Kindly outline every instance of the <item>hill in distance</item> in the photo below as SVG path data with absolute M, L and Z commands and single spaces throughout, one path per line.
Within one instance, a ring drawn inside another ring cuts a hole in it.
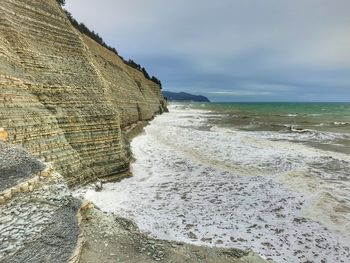
M 179 93 L 167 91 L 163 91 L 164 98 L 165 96 L 168 101 L 184 101 L 203 102 L 210 102 L 210 101 L 207 97 L 200 95 L 195 95 L 183 92 L 179 92 Z

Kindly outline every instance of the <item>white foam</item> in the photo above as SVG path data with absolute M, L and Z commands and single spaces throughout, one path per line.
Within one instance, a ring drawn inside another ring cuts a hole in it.
M 245 248 L 251 248 L 267 258 L 271 258 L 279 262 L 319 262 L 323 259 L 327 262 L 350 262 L 348 226 L 344 226 L 344 221 L 349 220 L 347 209 L 350 202 L 348 181 L 330 180 L 326 169 L 327 164 L 336 166 L 343 172 L 349 167 L 349 156 L 322 151 L 306 146 L 285 141 L 273 141 L 254 133 L 214 127 L 208 132 L 192 127 L 204 125 L 209 111 L 185 109 L 181 106 L 172 106 L 170 113 L 157 117 L 145 130 L 146 134 L 133 139 L 132 146 L 136 161 L 132 166 L 134 176 L 119 183 L 106 184 L 101 192 L 90 190 L 86 193 L 86 197 L 92 200 L 103 210 L 117 213 L 134 220 L 142 230 L 158 238 L 182 241 L 203 245 Z M 337 220 L 321 213 L 322 209 L 337 216 Z M 331 209 L 333 205 L 339 209 Z M 326 165 L 322 167 L 319 162 Z
M 293 132 L 275 132 L 271 131 L 267 132 L 268 131 L 262 132 L 252 132 L 252 135 L 262 138 L 272 140 L 284 140 L 298 142 L 313 142 L 328 143 L 332 143 L 335 141 L 345 139 L 349 139 L 349 135 L 343 134 L 345 133 L 324 132 L 307 129 L 300 130 L 292 129 Z
M 350 125 L 350 123 L 348 122 L 333 122 L 334 125 L 339 126 L 345 126 Z

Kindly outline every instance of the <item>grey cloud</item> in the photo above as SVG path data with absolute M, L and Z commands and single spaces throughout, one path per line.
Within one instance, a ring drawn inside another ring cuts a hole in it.
M 186 1 L 142 0 L 102 0 L 98 2 L 90 0 L 67 0 L 67 8 L 78 19 L 102 35 L 106 42 L 117 48 L 120 54 L 127 58 L 132 58 L 146 67 L 150 73 L 161 79 L 165 89 L 198 93 L 205 93 L 213 99 L 252 100 L 323 100 L 350 100 L 350 17 L 347 12 L 350 8 L 350 1 L 346 0 L 298 0 L 292 1 L 270 0 L 223 0 L 219 1 L 199 0 Z

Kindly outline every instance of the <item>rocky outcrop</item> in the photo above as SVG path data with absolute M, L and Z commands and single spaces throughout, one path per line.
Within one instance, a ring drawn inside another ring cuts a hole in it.
M 0 262 L 8 263 L 21 262 L 66 262 L 69 260 L 72 262 L 78 258 L 81 246 L 81 242 L 82 238 L 80 233 L 78 215 L 80 210 L 81 202 L 72 196 L 63 178 L 51 168 L 50 164 L 44 164 L 36 160 L 22 149 L 10 147 L 0 142 L 0 160 L 6 160 L 0 163 L 1 186 L 0 191 Z M 10 175 L 16 174 L 15 178 Z
M 66 16 L 55 0 L 2 0 L 0 9 L 0 139 L 13 144 L 21 145 L 36 157 L 53 164 L 56 170 L 62 174 L 70 185 L 91 181 L 97 178 L 115 175 L 128 170 L 130 159 L 128 144 L 121 129 L 140 120 L 149 120 L 156 114 L 164 111 L 166 107 L 159 86 L 153 82 L 144 78 L 142 73 L 124 64 L 120 58 L 73 28 Z

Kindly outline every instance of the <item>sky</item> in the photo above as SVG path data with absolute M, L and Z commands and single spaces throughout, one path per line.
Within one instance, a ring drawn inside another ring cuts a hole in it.
M 99 33 L 107 44 L 117 49 L 120 55 L 127 59 L 131 58 L 146 68 L 148 72 L 161 80 L 165 90 L 178 92 L 182 91 L 206 96 L 213 101 L 350 101 L 350 0 L 174 0 L 66 0 L 66 8 L 79 22 L 83 22 L 92 30 Z

